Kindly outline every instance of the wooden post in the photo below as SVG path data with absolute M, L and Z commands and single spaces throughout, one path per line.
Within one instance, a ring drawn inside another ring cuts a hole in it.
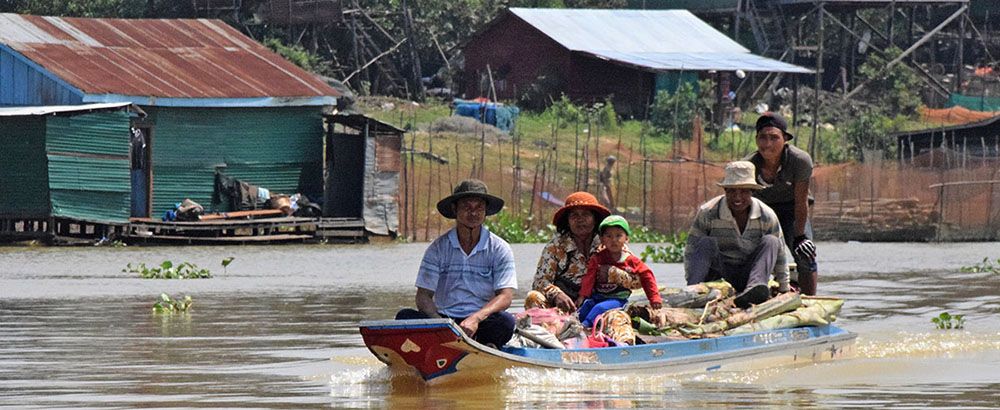
M 820 100 L 820 93 L 822 86 L 824 45 L 824 3 L 821 3 L 817 9 L 818 31 L 818 37 L 816 65 L 817 69 L 814 78 L 814 97 L 813 108 L 812 137 L 809 144 L 809 153 L 812 158 L 816 159 L 816 147 L 819 134 Z
M 955 93 L 962 93 L 962 87 L 964 64 L 964 43 L 966 23 L 967 7 L 966 7 L 962 14 L 964 15 L 959 20 L 959 33 L 957 49 L 957 65 L 956 72 Z
M 645 227 L 647 223 L 647 165 L 648 161 L 644 156 L 643 161 L 643 166 L 642 189 L 642 223 Z

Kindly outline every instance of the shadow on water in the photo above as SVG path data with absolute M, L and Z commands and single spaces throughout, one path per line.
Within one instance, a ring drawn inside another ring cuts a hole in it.
M 430 388 L 414 378 L 394 375 L 365 349 L 356 326 L 360 320 L 391 318 L 398 308 L 413 304 L 413 279 L 425 244 L 364 247 L 275 247 L 0 250 L 0 407 L 253 407 L 276 408 L 330 407 L 339 408 L 583 408 L 844 407 L 995 407 L 1000 401 L 1000 299 L 995 274 L 959 273 L 958 266 L 975 263 L 1000 248 L 995 243 L 964 246 L 920 244 L 821 244 L 821 292 L 847 299 L 837 324 L 859 334 L 856 358 L 802 367 L 676 375 L 655 373 L 608 375 L 553 370 L 511 369 L 494 381 L 467 388 Z M 212 280 L 144 280 L 119 272 L 129 262 L 158 263 L 165 259 L 191 262 L 213 269 Z M 194 307 L 188 314 L 154 315 L 150 307 L 160 292 L 194 297 Z M 515 246 L 522 296 L 529 285 L 540 246 Z M 930 319 L 945 311 L 966 316 L 965 330 L 937 330 Z M 684 281 L 678 265 L 653 265 L 659 281 L 672 286 Z M 237 257 L 225 272 L 217 264 L 226 256 Z

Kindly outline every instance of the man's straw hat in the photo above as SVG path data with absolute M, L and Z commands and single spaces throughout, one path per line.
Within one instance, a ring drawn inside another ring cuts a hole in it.
M 723 180 L 716 184 L 724 188 L 741 188 L 759 190 L 765 188 L 756 182 L 755 175 L 755 166 L 752 162 L 746 161 L 735 161 L 727 164 L 725 168 L 725 176 Z

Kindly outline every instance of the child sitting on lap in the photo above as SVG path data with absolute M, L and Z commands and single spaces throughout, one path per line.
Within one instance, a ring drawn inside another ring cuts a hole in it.
M 579 318 L 585 327 L 592 327 L 596 318 L 606 311 L 623 307 L 632 291 L 614 279 L 623 275 L 633 275 L 638 277 L 652 308 L 657 309 L 662 308 L 662 301 L 655 278 L 651 270 L 638 257 L 624 250 L 631 234 L 628 222 L 621 215 L 610 215 L 599 224 L 600 239 L 604 249 L 592 255 L 588 262 L 586 273 L 582 281 L 579 297 L 576 303 L 579 308 Z

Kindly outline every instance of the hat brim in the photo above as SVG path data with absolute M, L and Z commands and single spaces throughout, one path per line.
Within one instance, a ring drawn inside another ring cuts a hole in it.
M 463 198 L 470 197 L 478 197 L 486 200 L 486 216 L 494 215 L 500 211 L 504 205 L 504 200 L 498 197 L 489 194 L 473 192 L 464 192 L 451 195 L 439 201 L 436 206 L 439 213 L 446 218 L 455 220 L 456 216 L 452 204 Z
M 595 226 L 608 216 L 611 215 L 611 211 L 599 204 L 576 204 L 578 205 L 564 206 L 557 210 L 553 217 L 552 224 L 559 228 L 564 224 L 568 227 L 568 219 L 563 224 L 563 219 L 568 217 L 569 211 L 579 208 L 587 209 L 595 214 Z
M 765 188 L 758 184 L 723 184 L 716 182 L 717 185 L 723 188 L 745 189 L 760 190 Z

